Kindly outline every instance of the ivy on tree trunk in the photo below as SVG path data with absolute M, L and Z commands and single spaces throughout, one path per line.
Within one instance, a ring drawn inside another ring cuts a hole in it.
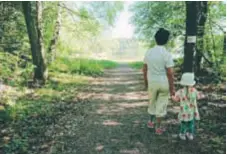
M 207 8 L 208 6 L 207 1 L 200 1 L 197 6 L 198 14 L 197 19 L 198 17 L 197 36 L 196 50 L 195 61 L 195 71 L 197 75 L 199 71 L 200 73 L 201 67 L 201 61 L 203 56 L 204 50 L 204 43 L 203 39 L 205 30 L 205 25 L 207 17 Z
M 48 48 L 48 53 L 50 53 L 50 57 L 49 60 L 50 62 L 54 61 L 54 60 L 56 56 L 56 47 L 60 31 L 61 25 L 61 11 L 60 2 L 58 2 L 57 18 L 55 25 L 55 30 L 52 38 L 50 42 L 50 44 Z
M 42 28 L 41 24 L 42 20 L 42 8 L 41 4 L 42 2 L 37 1 L 35 11 L 34 10 L 35 15 L 33 15 L 32 6 L 31 2 L 29 1 L 23 1 L 22 4 L 23 11 L 25 19 L 26 25 L 30 43 L 32 55 L 33 64 L 35 65 L 34 72 L 34 80 L 36 83 L 40 83 L 44 84 L 47 78 L 47 69 L 45 57 L 44 47 L 42 33 Z
M 223 58 L 227 57 L 226 56 L 226 32 L 224 32 L 224 36 L 223 49 Z

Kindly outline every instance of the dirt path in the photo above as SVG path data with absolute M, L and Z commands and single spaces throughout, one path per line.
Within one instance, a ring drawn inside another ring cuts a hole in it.
M 176 137 L 178 132 L 178 124 L 173 122 L 177 116 L 174 112 L 176 112 L 176 108 L 173 106 L 169 106 L 168 111 L 168 116 L 166 120 L 168 126 L 168 130 L 165 135 L 159 136 L 155 135 L 154 132 L 146 127 L 146 123 L 148 119 L 147 110 L 147 92 L 143 90 L 143 86 L 142 75 L 140 71 L 131 69 L 126 65 L 121 65 L 117 68 L 112 70 L 106 70 L 105 74 L 102 78 L 98 78 L 92 81 L 89 87 L 83 88 L 75 100 L 76 101 L 82 102 L 70 107 L 71 108 L 58 122 L 58 127 L 53 128 L 56 133 L 54 135 L 54 141 L 48 153 L 57 154 L 93 154 L 97 153 L 108 154 L 195 154 L 208 153 L 202 151 L 199 137 L 192 142 L 185 141 L 183 142 Z

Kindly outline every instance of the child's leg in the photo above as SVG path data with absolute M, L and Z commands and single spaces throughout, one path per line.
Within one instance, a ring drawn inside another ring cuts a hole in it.
M 154 123 L 156 119 L 155 117 L 156 111 L 157 94 L 158 90 L 157 92 L 158 88 L 157 90 L 156 86 L 150 86 L 149 84 L 148 93 L 149 99 L 148 112 L 149 116 L 150 114 L 150 119 L 147 124 L 148 128 L 154 128 Z
M 188 122 L 182 121 L 180 127 L 180 132 L 181 134 L 185 134 L 187 131 L 187 126 Z
M 194 136 L 195 130 L 195 124 L 194 120 L 188 122 L 189 133 L 193 134 Z
M 156 117 L 156 122 L 157 120 L 156 124 L 156 128 L 160 128 L 161 126 L 161 124 L 163 117 Z
M 155 115 L 150 115 L 150 121 L 153 123 L 155 123 L 156 117 Z

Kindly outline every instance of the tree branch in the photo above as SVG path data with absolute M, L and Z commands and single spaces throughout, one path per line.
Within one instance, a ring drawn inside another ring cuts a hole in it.
M 220 31 L 221 30 L 224 34 L 226 32 L 224 28 L 223 27 L 212 20 L 210 18 L 210 23 L 218 27 Z
M 210 67 L 211 66 L 213 65 L 213 61 L 212 63 L 201 51 L 200 53 L 206 62 L 209 63 Z
M 61 7 L 67 10 L 73 14 L 74 15 L 79 16 L 83 18 L 89 19 L 89 17 L 81 15 L 80 13 L 69 8 L 64 5 L 66 4 L 59 4 L 59 7 Z

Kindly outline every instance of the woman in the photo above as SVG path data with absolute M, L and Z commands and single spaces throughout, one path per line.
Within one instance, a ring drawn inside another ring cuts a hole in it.
M 161 122 L 164 116 L 166 115 L 167 111 L 167 107 L 169 96 L 169 92 L 171 96 L 174 95 L 174 88 L 173 67 L 174 65 L 172 57 L 170 53 L 166 50 L 165 46 L 169 40 L 170 32 L 162 28 L 161 28 L 156 32 L 155 36 L 155 40 L 157 45 L 149 50 L 147 52 L 144 58 L 144 66 L 143 70 L 144 74 L 145 85 L 148 90 L 149 99 L 148 112 L 150 116 L 150 119 L 147 124 L 149 128 L 155 128 L 156 134 L 161 134 L 166 130 L 161 126 Z

